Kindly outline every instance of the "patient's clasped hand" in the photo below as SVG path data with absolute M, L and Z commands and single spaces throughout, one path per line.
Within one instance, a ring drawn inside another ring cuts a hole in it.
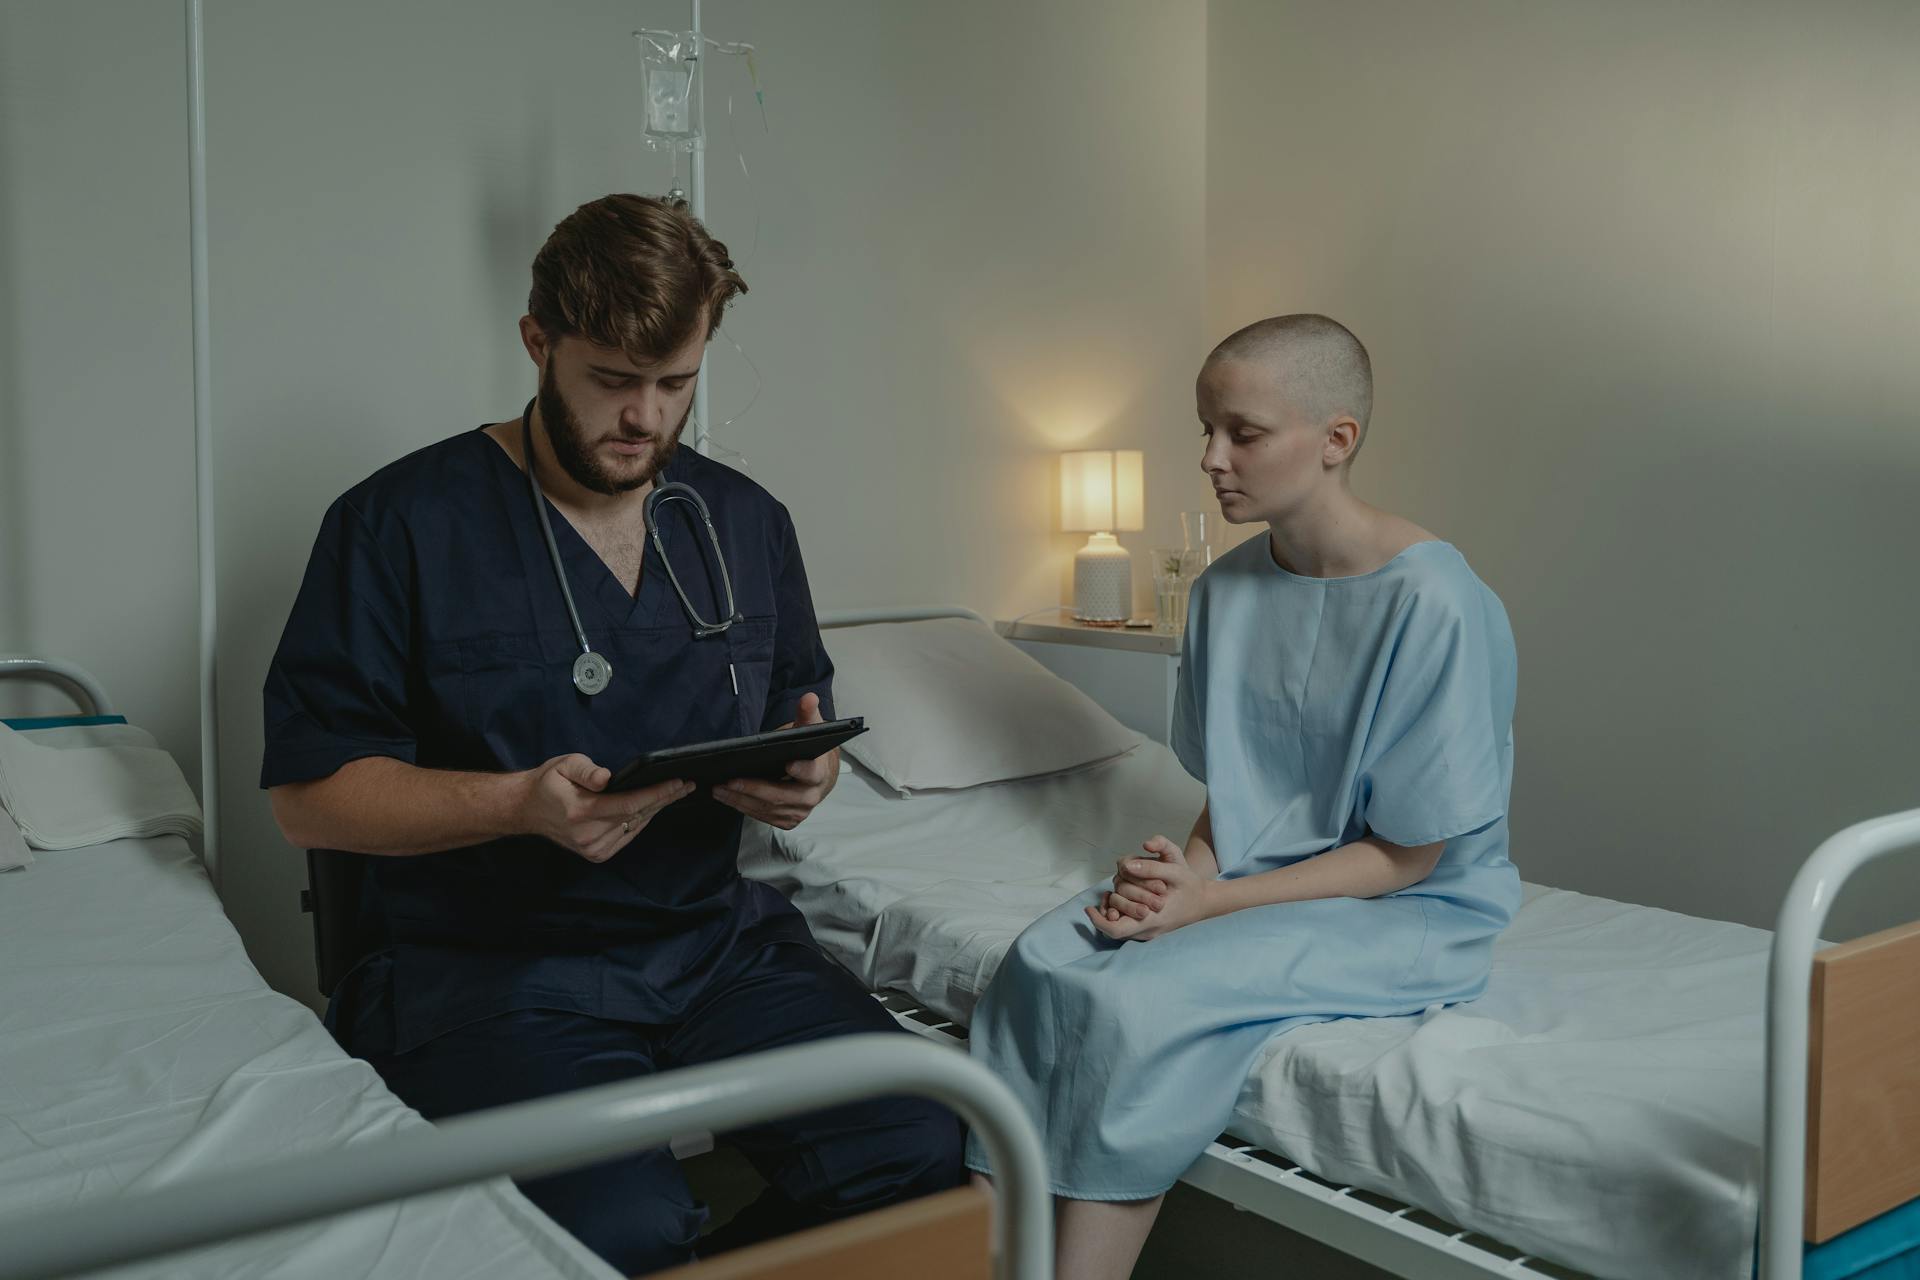
M 1195 852 L 1205 851 L 1204 858 L 1189 859 L 1186 852 L 1163 835 L 1154 835 L 1142 845 L 1147 858 L 1131 856 L 1118 859 L 1114 888 L 1100 906 L 1086 908 L 1089 918 L 1102 933 L 1117 940 L 1148 940 L 1211 915 L 1208 889 L 1218 875 L 1210 847 L 1198 842 Z

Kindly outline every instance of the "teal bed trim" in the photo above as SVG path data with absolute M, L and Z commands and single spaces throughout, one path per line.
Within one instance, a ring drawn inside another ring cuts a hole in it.
M 127 724 L 125 717 L 118 715 L 25 717 L 0 718 L 0 723 L 19 731 L 68 727 Z

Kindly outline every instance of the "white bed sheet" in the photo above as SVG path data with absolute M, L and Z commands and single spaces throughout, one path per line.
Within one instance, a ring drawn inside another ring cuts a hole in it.
M 1525 905 L 1498 944 L 1488 990 L 1481 1000 L 1418 1017 L 1321 1023 L 1277 1037 L 1245 1084 L 1231 1128 L 1237 1135 L 1288 1155 L 1321 1176 L 1388 1195 L 1552 1261 L 1607 1277 L 1694 1277 L 1729 1280 L 1750 1276 L 1759 1187 L 1766 934 L 1760 930 L 1528 885 Z M 744 872 L 780 886 L 807 915 L 820 942 L 876 989 L 897 989 L 963 1025 L 1014 937 L 1034 918 L 1111 871 L 1113 859 L 1156 831 L 1182 840 L 1204 796 L 1164 747 L 1153 744 L 1082 773 L 957 792 L 899 797 L 856 769 L 796 832 L 756 830 L 741 854 Z
M 250 964 L 195 855 L 177 836 L 41 853 L 33 864 L 0 878 L 0 1217 L 73 1204 L 293 1155 L 354 1144 L 427 1123 L 390 1093 L 366 1064 L 345 1055 L 307 1008 L 270 990 Z M 604 1280 L 617 1274 L 501 1180 L 261 1235 L 102 1274 L 213 1277 L 557 1277 Z

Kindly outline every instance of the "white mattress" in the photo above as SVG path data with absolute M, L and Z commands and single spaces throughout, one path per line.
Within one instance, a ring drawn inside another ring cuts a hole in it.
M 307 1008 L 270 990 L 252 967 L 193 853 L 175 836 L 42 853 L 25 869 L 0 875 L 0 1215 L 66 1206 L 234 1167 L 361 1142 L 426 1122 L 391 1094 L 367 1065 L 344 1055 Z M 390 1206 L 383 1206 L 115 1271 L 111 1275 L 382 1277 L 419 1276 L 606 1278 L 615 1274 L 503 1180 Z
M 1237 1135 L 1288 1155 L 1321 1176 L 1391 1196 L 1535 1255 L 1604 1277 L 1747 1278 L 1751 1270 L 1760 1170 L 1766 934 L 1758 930 L 1528 885 L 1525 904 L 1497 946 L 1493 973 L 1483 999 L 1420 1017 L 1318 1023 L 1277 1037 L 1245 1084 L 1231 1128 Z M 1152 744 L 1081 774 L 901 799 L 853 768 L 825 804 L 793 833 L 758 828 L 742 850 L 743 871 L 782 887 L 806 914 L 822 944 L 876 989 L 897 989 L 963 1025 L 1011 941 L 1029 921 L 1112 871 L 1113 860 L 1156 832 L 1183 841 L 1204 795 L 1163 746 Z

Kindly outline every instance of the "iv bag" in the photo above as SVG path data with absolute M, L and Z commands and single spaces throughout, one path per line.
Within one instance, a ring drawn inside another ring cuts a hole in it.
M 642 70 L 646 115 L 644 137 L 653 149 L 670 148 L 691 151 L 701 135 L 700 102 L 696 91 L 701 37 L 694 33 L 636 32 Z

